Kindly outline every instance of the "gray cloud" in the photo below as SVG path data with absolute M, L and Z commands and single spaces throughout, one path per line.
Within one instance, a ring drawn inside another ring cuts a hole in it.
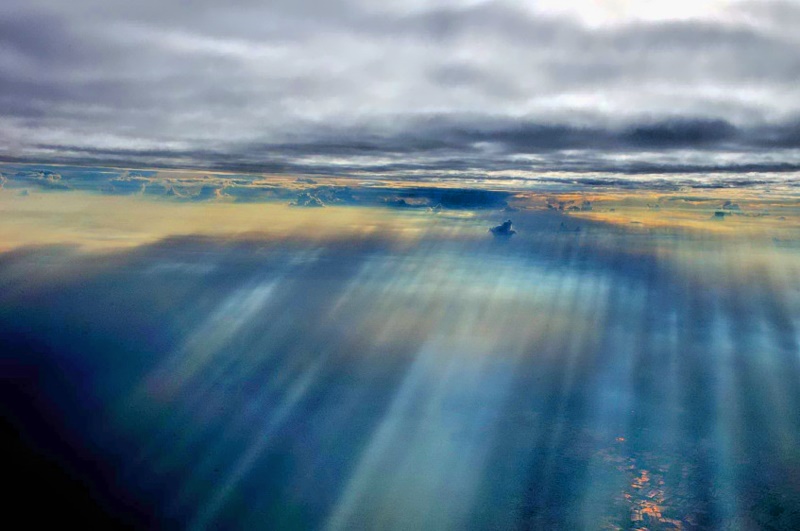
M 751 167 L 795 170 L 800 163 L 800 43 L 789 22 L 800 19 L 797 2 L 732 3 L 710 16 L 664 18 L 656 21 L 629 19 L 592 27 L 575 18 L 533 11 L 522 2 L 430 3 L 430 7 L 350 1 L 255 2 L 170 4 L 148 0 L 129 5 L 87 0 L 71 2 L 8 0 L 0 16 L 0 156 L 7 161 L 98 162 L 260 171 L 322 173 L 444 171 L 589 169 L 682 171 Z

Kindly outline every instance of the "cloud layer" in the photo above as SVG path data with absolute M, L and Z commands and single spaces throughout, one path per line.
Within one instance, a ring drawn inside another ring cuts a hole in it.
M 218 2 L 168 3 L 146 0 L 130 5 L 88 0 L 72 2 L 8 0 L 0 13 L 0 155 L 6 160 L 98 162 L 263 171 L 300 171 L 338 174 L 361 171 L 398 173 L 503 170 L 705 171 L 711 169 L 798 170 L 800 162 L 800 41 L 794 32 L 800 20 L 799 2 L 604 2 L 542 3 L 465 1 L 411 2 L 322 1 Z

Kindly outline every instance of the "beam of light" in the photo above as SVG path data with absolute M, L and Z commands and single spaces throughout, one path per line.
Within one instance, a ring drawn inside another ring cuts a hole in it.
M 773 239 L 757 231 L 733 237 L 720 231 L 645 229 L 568 214 L 532 211 L 513 214 L 519 232 L 511 241 L 494 239 L 481 215 L 429 216 L 411 242 L 393 232 L 367 237 L 357 229 L 338 239 L 182 239 L 107 256 L 37 250 L 7 254 L 0 262 L 0 285 L 14 287 L 0 293 L 0 323 L 11 331 L 34 330 L 54 366 L 79 368 L 81 397 L 97 397 L 100 420 L 85 430 L 90 442 L 120 454 L 120 482 L 153 494 L 155 512 L 166 521 L 196 528 L 233 526 L 426 528 L 475 526 L 561 528 L 632 526 L 689 527 L 741 522 L 755 528 L 778 509 L 789 515 L 798 492 L 800 384 L 800 255 L 786 227 Z M 324 222 L 324 214 L 302 214 L 311 227 Z

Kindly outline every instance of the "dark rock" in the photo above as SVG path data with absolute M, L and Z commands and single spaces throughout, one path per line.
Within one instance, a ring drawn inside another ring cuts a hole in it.
M 516 231 L 512 229 L 512 224 L 511 220 L 506 220 L 501 224 L 497 226 L 490 229 L 489 230 L 494 236 L 499 237 L 509 237 L 516 233 Z

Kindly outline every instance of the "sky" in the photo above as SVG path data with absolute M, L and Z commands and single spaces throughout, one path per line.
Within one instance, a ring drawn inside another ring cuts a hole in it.
M 500 171 L 730 172 L 800 171 L 800 1 L 624 1 L 500 1 L 342 0 L 206 1 L 5 0 L 0 7 L 0 159 L 10 162 L 41 162 L 194 168 L 232 171 L 406 175 Z
M 158 0 L 0 0 L 0 420 L 12 497 L 4 504 L 29 519 L 73 519 L 87 508 L 134 528 L 169 528 L 392 529 L 776 528 L 800 529 L 800 17 L 800 1 Z

